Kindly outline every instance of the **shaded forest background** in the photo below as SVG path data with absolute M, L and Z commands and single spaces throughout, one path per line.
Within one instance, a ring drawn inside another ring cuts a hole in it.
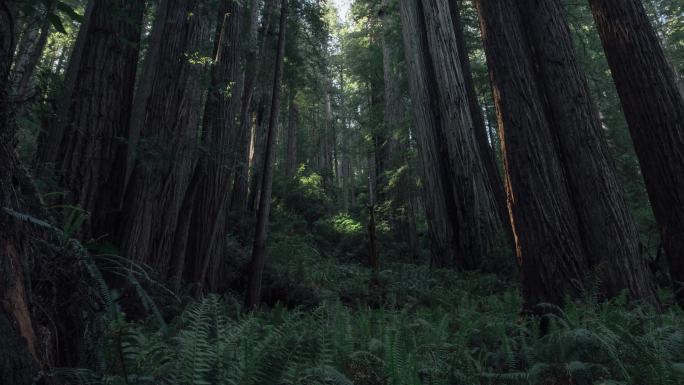
M 684 4 L 677 0 L 575 1 L 354 0 L 350 5 L 308 0 L 91 0 L 0 0 L 1 75 L 0 276 L 0 377 L 8 383 L 217 384 L 679 384 L 684 378 L 684 127 Z

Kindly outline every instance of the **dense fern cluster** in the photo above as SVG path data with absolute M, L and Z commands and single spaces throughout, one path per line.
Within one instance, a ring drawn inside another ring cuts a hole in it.
M 684 320 L 681 310 L 672 309 L 661 315 L 644 308 L 629 309 L 619 300 L 599 305 L 590 299 L 580 303 L 570 303 L 549 320 L 549 332 L 541 337 L 539 319 L 519 318 L 520 301 L 516 288 L 489 275 L 454 277 L 454 272 L 397 264 L 382 272 L 379 283 L 372 285 L 362 269 L 342 266 L 335 274 L 331 265 L 308 276 L 310 284 L 329 285 L 328 294 L 317 307 L 288 309 L 281 305 L 258 313 L 244 313 L 235 297 L 211 295 L 189 304 L 181 315 L 167 325 L 161 324 L 153 317 L 146 323 L 128 323 L 117 310 L 109 314 L 106 354 L 107 371 L 100 374 L 82 371 L 67 370 L 56 373 L 81 383 L 98 384 L 228 384 L 250 385 L 312 384 L 405 385 L 446 384 L 678 384 L 684 383 Z M 348 284 L 355 275 L 357 282 L 349 287 L 355 290 L 377 291 L 377 298 L 369 293 L 353 303 L 344 303 L 336 296 L 345 290 L 331 283 L 345 276 Z

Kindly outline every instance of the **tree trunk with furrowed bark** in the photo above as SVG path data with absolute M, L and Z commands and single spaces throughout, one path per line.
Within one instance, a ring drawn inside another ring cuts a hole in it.
M 0 379 L 6 384 L 25 385 L 46 382 L 46 374 L 54 367 L 77 367 L 95 369 L 101 362 L 98 352 L 102 336 L 100 318 L 104 303 L 100 292 L 95 291 L 97 283 L 86 265 L 92 263 L 81 247 L 73 241 L 64 245 L 60 232 L 42 220 L 45 215 L 30 176 L 21 164 L 16 151 L 16 127 L 8 93 L 10 88 L 9 71 L 14 55 L 16 18 L 18 6 L 15 1 L 2 1 L 0 5 Z
M 179 212 L 190 181 L 195 163 L 200 102 L 202 65 L 191 59 L 200 56 L 201 45 L 208 40 L 209 29 L 201 1 L 166 0 L 160 4 L 159 15 L 165 22 L 155 24 L 146 64 L 159 63 L 155 68 L 147 68 L 143 72 L 151 77 L 146 85 L 140 85 L 147 94 L 137 96 L 145 107 L 134 115 L 134 124 L 140 124 L 140 139 L 133 151 L 137 156 L 126 191 L 118 239 L 122 254 L 133 261 L 149 265 L 161 276 L 167 275 L 174 245 Z
M 581 292 L 581 283 L 586 270 L 586 255 L 578 228 L 578 218 L 573 208 L 570 193 L 560 157 L 555 147 L 555 138 L 550 129 L 543 97 L 540 93 L 541 87 L 535 76 L 535 65 L 522 25 L 517 0 L 478 0 L 477 5 L 499 124 L 499 135 L 504 154 L 505 176 L 509 209 L 517 256 L 523 272 L 523 292 L 526 310 L 533 310 L 537 304 L 544 302 L 562 304 L 566 296 L 578 296 Z
M 676 76 L 668 62 L 657 36 L 650 24 L 642 3 L 637 0 L 589 0 L 590 5 L 632 137 L 656 220 L 660 229 L 663 246 L 668 258 L 671 277 L 674 283 L 677 301 L 684 307 L 684 96 L 678 89 Z
M 59 129 L 63 135 L 57 155 L 56 168 L 60 183 L 68 191 L 65 203 L 77 205 L 90 213 L 84 233 L 84 237 L 110 235 L 115 229 L 114 217 L 120 209 L 125 183 L 127 138 L 130 120 L 144 5 L 144 1 L 93 1 L 92 10 L 84 23 L 83 50 L 82 55 L 73 55 L 70 67 L 76 68 L 76 76 L 66 94 L 70 96 L 62 116 L 58 117 Z
M 401 0 L 401 11 L 406 54 L 409 71 L 411 95 L 415 113 L 417 133 L 425 174 L 426 193 L 430 198 L 426 203 L 432 246 L 433 262 L 437 265 L 454 264 L 462 269 L 471 270 L 479 267 L 483 258 L 490 256 L 495 239 L 501 225 L 488 175 L 475 138 L 456 41 L 447 0 L 418 1 L 414 0 Z
M 468 55 L 460 12 L 459 0 L 449 0 L 449 8 L 454 29 L 460 62 L 463 73 L 464 82 L 468 104 L 473 124 L 474 133 L 484 166 L 486 168 L 489 181 L 502 225 L 509 237 L 512 237 L 506 199 L 506 195 L 503 182 L 497 164 L 495 153 L 488 140 L 487 135 L 487 131 L 482 110 L 478 101 L 477 94 L 474 83 L 470 60 Z
M 245 304 L 247 308 L 252 309 L 258 306 L 260 302 L 262 279 L 266 261 L 266 243 L 271 201 L 274 162 L 275 158 L 275 146 L 276 126 L 280 107 L 281 89 L 284 67 L 285 45 L 286 28 L 288 20 L 288 0 L 281 0 L 281 6 L 277 47 L 275 60 L 270 113 L 264 153 L 263 168 L 261 175 L 262 181 L 258 206 L 257 218 L 250 269 L 248 287 L 245 298 Z
M 622 184 L 618 180 L 595 105 L 589 93 L 588 85 L 578 63 L 570 31 L 564 17 L 560 0 L 547 0 L 543 2 L 532 0 L 522 0 L 520 4 L 524 24 L 534 54 L 539 82 L 548 102 L 548 112 L 550 127 L 555 138 L 567 177 L 568 187 L 573 206 L 578 216 L 580 233 L 588 256 L 588 268 L 600 278 L 600 292 L 601 296 L 614 297 L 626 289 L 632 299 L 644 299 L 656 304 L 655 287 L 650 272 L 642 258 L 638 229 L 628 210 Z
M 241 29 L 242 7 L 239 2 L 232 0 L 224 0 L 220 11 L 216 37 L 217 45 L 210 89 L 204 113 L 203 141 L 203 152 L 195 171 L 199 176 L 197 184 L 189 236 L 185 273 L 187 281 L 204 285 L 209 267 L 219 260 L 223 250 L 225 227 L 236 149 L 238 144 L 238 116 L 241 102 L 242 86 L 240 61 L 241 57 Z

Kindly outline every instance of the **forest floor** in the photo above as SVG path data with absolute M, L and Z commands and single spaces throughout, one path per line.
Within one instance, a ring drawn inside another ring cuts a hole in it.
M 240 271 L 247 266 L 249 248 L 230 238 L 228 242 L 236 276 L 227 278 L 233 288 L 222 295 L 212 294 L 198 299 L 188 294 L 160 295 L 154 289 L 137 293 L 151 316 L 139 320 L 129 321 L 121 308 L 112 305 L 106 316 L 103 355 L 104 375 L 81 370 L 67 369 L 56 372 L 61 377 L 78 378 L 81 383 L 132 384 L 300 384 L 415 385 L 430 384 L 684 384 L 684 312 L 673 306 L 660 313 L 646 307 L 628 305 L 623 297 L 599 304 L 589 289 L 584 299 L 568 303 L 545 320 L 520 315 L 522 301 L 515 274 L 460 273 L 402 261 L 400 248 L 390 242 L 381 243 L 383 266 L 376 275 L 365 266 L 364 253 L 367 246 L 362 213 L 334 214 L 325 211 L 327 199 L 316 186 L 321 182 L 314 174 L 290 186 L 276 185 L 269 245 L 269 260 L 264 282 L 264 306 L 258 312 L 244 312 L 240 290 L 245 281 Z M 665 291 L 660 294 L 665 303 L 671 302 L 671 294 Z M 540 335 L 542 323 L 548 332 Z

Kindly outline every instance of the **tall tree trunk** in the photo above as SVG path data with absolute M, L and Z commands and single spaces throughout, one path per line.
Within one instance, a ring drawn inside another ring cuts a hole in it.
M 99 294 L 91 290 L 93 283 L 86 271 L 88 257 L 65 249 L 53 241 L 58 237 L 54 230 L 36 219 L 44 215 L 36 191 L 28 174 L 20 163 L 16 150 L 16 129 L 9 97 L 10 84 L 9 73 L 15 48 L 16 1 L 0 1 L 0 166 L 0 251 L 0 369 L 0 378 L 6 383 L 21 385 L 48 382 L 44 373 L 49 373 L 53 367 L 64 366 L 94 368 L 98 342 L 99 314 L 103 304 Z
M 250 21 L 248 49 L 245 59 L 245 76 L 240 115 L 241 120 L 236 158 L 236 168 L 233 189 L 231 195 L 231 223 L 238 222 L 240 216 L 244 215 L 247 210 L 250 161 L 250 146 L 253 142 L 250 134 L 254 133 L 251 113 L 258 72 L 258 61 L 265 51 L 274 7 L 274 0 L 266 0 L 263 9 L 261 29 L 256 31 L 259 0 L 253 0 L 254 4 L 250 16 Z
M 487 172 L 501 222 L 508 235 L 512 238 L 512 234 L 506 201 L 506 194 L 497 163 L 495 153 L 491 146 L 487 136 L 487 130 L 482 111 L 479 104 L 473 78 L 470 60 L 468 54 L 461 18 L 459 2 L 463 0 L 449 0 L 449 7 L 457 44 L 458 52 L 463 75 L 468 105 L 473 123 L 474 135 L 485 167 Z
M 635 0 L 589 0 L 590 5 L 629 127 L 656 219 L 660 228 L 664 248 L 668 258 L 672 280 L 675 284 L 676 298 L 680 305 L 684 305 L 684 96 L 678 90 L 675 75 L 668 63 L 657 36 L 649 22 L 641 1 Z
M 271 106 L 268 127 L 265 154 L 263 165 L 261 195 L 257 215 L 256 230 L 253 247 L 248 287 L 245 300 L 246 306 L 251 309 L 259 306 L 263 271 L 266 260 L 266 251 L 267 229 L 269 220 L 275 151 L 274 143 L 276 132 L 276 127 L 280 106 L 281 88 L 284 65 L 286 28 L 288 19 L 288 0 L 281 0 L 281 7 L 278 38 L 274 75 Z
M 51 23 L 48 14 L 53 11 L 52 3 L 44 9 L 45 13 L 40 20 L 40 27 L 35 26 L 29 26 L 29 30 L 25 32 L 18 47 L 15 61 L 12 69 L 11 78 L 12 97 L 17 100 L 22 101 L 27 99 L 31 93 L 31 84 L 35 72 L 48 39 Z
M 322 174 L 326 191 L 330 191 L 334 185 L 333 178 L 333 159 L 334 137 L 335 125 L 332 107 L 332 98 L 331 91 L 332 83 L 330 79 L 326 78 L 324 82 L 326 88 L 325 101 L 325 125 L 322 134 L 320 145 L 320 149 L 322 156 Z
M 500 139 L 504 154 L 505 176 L 509 209 L 517 256 L 523 272 L 523 292 L 526 310 L 533 310 L 536 305 L 543 302 L 562 304 L 566 295 L 577 296 L 581 291 L 581 281 L 585 273 L 586 257 L 578 227 L 578 220 L 572 205 L 561 162 L 554 146 L 555 141 L 545 114 L 546 108 L 543 97 L 539 94 L 540 86 L 536 81 L 531 53 L 527 45 L 516 0 L 478 0 L 477 5 L 497 113 Z
M 494 241 L 501 225 L 487 174 L 475 139 L 455 37 L 446 0 L 401 0 L 401 7 L 411 92 L 425 172 L 426 185 L 430 200 L 428 212 L 433 240 L 439 248 L 433 250 L 436 264 L 444 264 L 442 257 L 454 257 L 453 261 L 460 269 L 478 269 L 482 260 L 491 254 Z
M 0 377 L 14 384 L 29 385 L 33 383 L 36 356 L 35 337 L 27 305 L 28 300 L 24 283 L 25 275 L 20 269 L 23 263 L 16 263 L 16 252 L 11 254 L 15 236 L 9 232 L 14 224 L 5 219 L 4 212 L 0 218 L 0 285 L 0 299 L 3 304 L 0 308 L 0 333 L 3 342 L 0 346 Z M 15 209 L 22 209 L 24 196 L 21 181 L 15 176 L 23 174 L 15 149 L 16 139 L 9 93 L 10 87 L 9 76 L 15 49 L 16 3 L 9 1 L 5 1 L 0 4 L 0 161 L 3 166 L 0 169 L 0 206 Z
M 396 59 L 395 52 L 388 37 L 391 30 L 390 5 L 388 0 L 383 0 L 381 18 L 383 29 L 382 49 L 383 59 L 384 91 L 384 122 L 388 138 L 387 149 L 388 166 L 394 174 L 396 181 L 391 191 L 390 222 L 398 239 L 405 242 L 409 253 L 410 260 L 415 260 L 417 255 L 417 237 L 414 218 L 412 218 L 413 213 L 410 202 L 410 193 L 411 189 L 408 168 L 408 158 L 406 154 L 406 146 L 397 135 L 402 129 L 401 125 L 404 109 L 397 79 L 397 73 L 393 65 Z
M 200 83 L 201 66 L 187 59 L 198 53 L 203 42 L 207 41 L 209 30 L 200 1 L 167 0 L 161 4 L 160 15 L 166 15 L 165 22 L 154 25 L 162 30 L 152 31 L 153 40 L 148 53 L 147 63 L 159 62 L 157 70 L 147 74 L 153 77 L 149 82 L 150 93 L 145 99 L 144 116 L 137 159 L 126 192 L 119 237 L 121 250 L 124 255 L 134 261 L 149 264 L 160 276 L 166 276 L 170 262 L 179 212 L 193 171 L 198 128 L 199 106 L 201 91 Z
M 71 193 L 65 201 L 82 207 L 90 213 L 88 225 L 84 232 L 85 236 L 102 236 L 114 230 L 112 216 L 119 211 L 125 182 L 126 142 L 138 59 L 141 28 L 145 2 L 120 0 L 94 1 L 87 23 L 82 55 L 74 55 L 70 67 L 77 68 L 75 78 L 66 94 L 70 96 L 63 116 L 58 118 L 63 137 L 58 154 L 56 167 L 61 185 Z
M 188 281 L 203 285 L 207 270 L 221 256 L 214 254 L 223 250 L 226 214 L 229 202 L 230 185 L 233 173 L 234 157 L 238 136 L 235 128 L 241 103 L 242 87 L 240 59 L 241 26 L 242 8 L 239 2 L 232 0 L 223 0 L 220 9 L 216 37 L 217 45 L 210 89 L 204 113 L 203 146 L 206 152 L 202 155 L 195 171 L 199 176 L 197 191 L 194 201 L 187 254 L 191 259 L 186 260 L 186 277 Z
M 61 92 L 59 100 L 55 103 L 55 116 L 59 118 L 67 116 L 72 98 L 72 92 L 75 88 L 82 56 L 84 51 L 86 41 L 89 34 L 88 30 L 90 26 L 88 22 L 95 7 L 95 1 L 89 0 L 84 15 L 84 20 L 80 27 L 70 55 L 67 67 L 64 76 L 63 91 Z M 61 143 L 63 139 L 65 124 L 57 119 L 49 122 L 41 131 L 38 138 L 38 148 L 34 162 L 36 166 L 35 169 L 37 176 L 45 176 L 44 172 L 50 170 L 58 159 L 58 155 L 62 147 Z
M 377 280 L 380 269 L 380 259 L 376 231 L 375 209 L 375 205 L 371 202 L 368 207 L 368 214 L 369 216 L 367 230 L 368 230 L 369 254 L 369 261 L 368 259 L 369 267 L 372 272 L 372 281 Z
M 263 163 L 266 158 L 265 154 L 268 137 L 269 121 L 265 116 L 270 116 L 270 107 L 266 106 L 266 102 L 267 92 L 260 96 L 265 99 L 262 101 L 263 105 L 255 132 L 254 145 L 253 165 L 249 183 L 248 206 L 248 210 L 251 214 L 255 214 L 258 210 L 262 187 L 263 177 L 262 173 L 264 165 Z
M 293 176 L 297 170 L 297 138 L 299 127 L 299 108 L 295 99 L 295 92 L 291 91 L 292 94 L 290 99 L 289 118 L 287 134 L 287 143 L 285 167 L 285 175 L 289 177 Z
M 626 288 L 632 298 L 649 300 L 655 303 L 655 289 L 650 272 L 641 256 L 641 248 L 637 227 L 630 214 L 624 197 L 623 188 L 616 175 L 599 119 L 599 114 L 591 98 L 586 80 L 578 64 L 571 34 L 564 17 L 560 0 L 547 0 L 543 2 L 532 0 L 519 1 L 524 25 L 535 55 L 538 79 L 549 106 L 548 112 L 550 127 L 557 140 L 559 152 L 566 172 L 570 197 L 578 216 L 581 236 L 588 255 L 589 268 L 597 271 L 600 277 L 602 295 L 614 297 Z

